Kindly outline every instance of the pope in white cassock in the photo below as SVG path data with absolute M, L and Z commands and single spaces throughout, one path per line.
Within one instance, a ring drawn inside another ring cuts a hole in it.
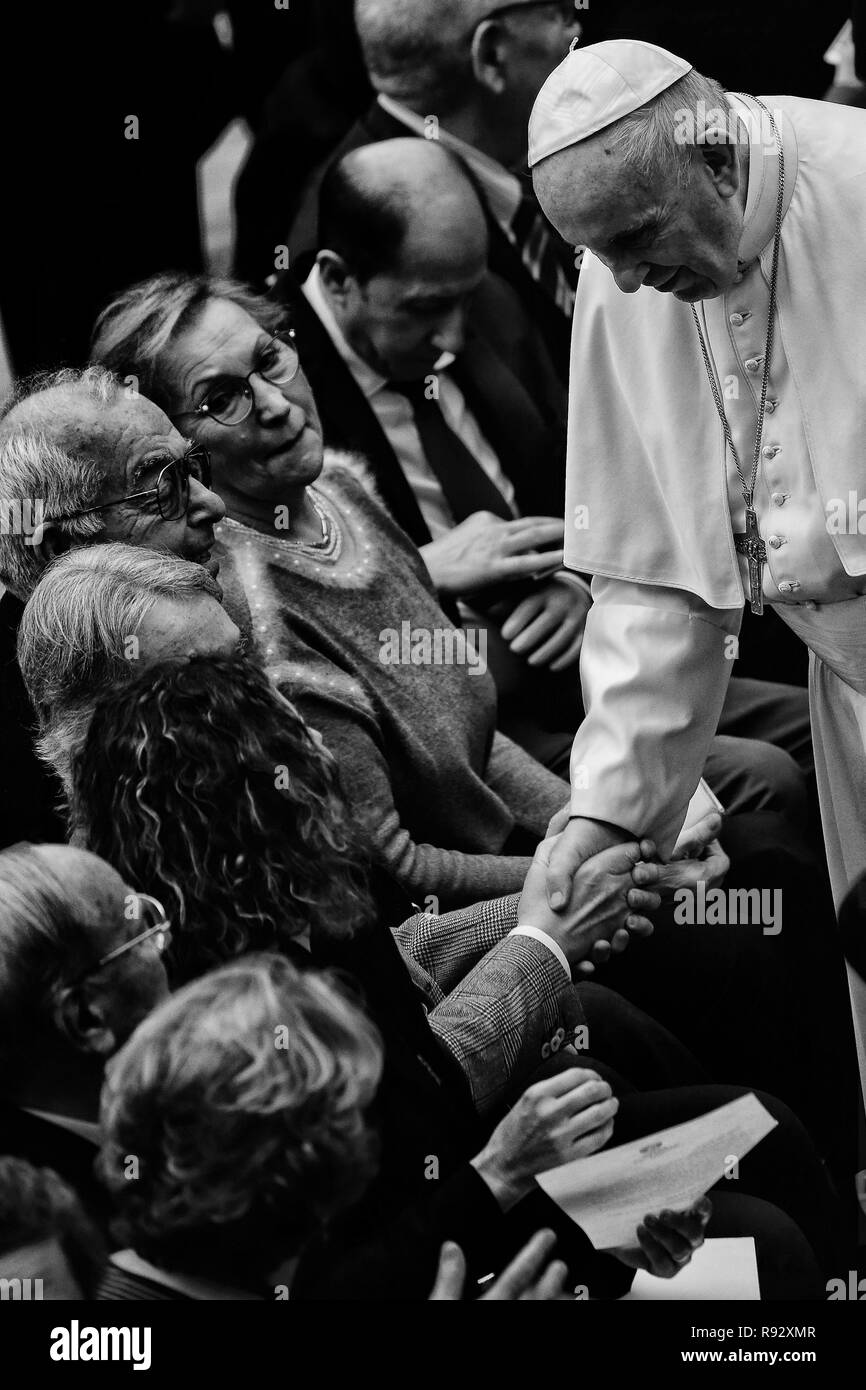
M 565 562 L 595 577 L 581 660 L 586 716 L 572 753 L 571 819 L 550 858 L 551 905 L 580 861 L 623 836 L 650 835 L 665 858 L 675 842 L 721 712 L 744 605 L 771 606 L 810 647 L 810 694 L 819 790 L 830 873 L 837 905 L 866 864 L 866 111 L 791 97 L 732 95 L 667 51 L 637 41 L 613 41 L 571 50 L 538 95 L 530 125 L 530 164 L 540 205 L 568 243 L 586 248 L 575 311 L 571 368 Z M 866 984 L 850 970 L 863 1070 Z

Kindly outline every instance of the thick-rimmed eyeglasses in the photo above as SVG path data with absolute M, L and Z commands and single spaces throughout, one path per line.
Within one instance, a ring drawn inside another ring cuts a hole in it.
M 138 914 L 146 917 L 151 916 L 157 918 L 141 932 L 105 954 L 96 962 L 78 975 L 72 983 L 78 985 L 110 963 L 148 940 L 152 940 L 158 953 L 162 955 L 170 943 L 171 937 L 171 924 L 161 903 L 155 898 L 147 894 L 135 893 L 130 895 L 138 904 Z
M 109 507 L 133 501 L 155 500 L 161 518 L 168 521 L 179 519 L 188 511 L 190 496 L 190 477 L 209 489 L 211 483 L 211 467 L 209 450 L 203 445 L 194 444 L 179 458 L 170 458 L 158 474 L 155 488 L 131 494 L 84 509 L 50 518 L 44 523 L 66 521 L 101 511 Z
M 230 427 L 242 423 L 252 412 L 254 401 L 252 378 L 256 376 L 273 385 L 286 385 L 298 375 L 300 362 L 292 330 L 282 335 L 273 337 L 260 352 L 256 366 L 246 376 L 222 375 L 211 382 L 203 399 L 192 409 L 177 413 L 172 417 L 177 420 L 187 417 L 209 420 Z

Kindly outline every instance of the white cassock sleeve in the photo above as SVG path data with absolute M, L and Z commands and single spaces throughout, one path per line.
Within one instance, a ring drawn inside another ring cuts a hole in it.
M 670 854 L 702 772 L 711 739 L 715 734 L 733 664 L 743 609 L 715 610 L 684 590 L 635 584 L 598 576 L 592 580 L 593 604 L 588 615 L 581 659 L 581 675 L 586 718 L 576 734 L 571 760 L 571 814 L 611 822 L 637 837 L 650 836 L 664 859 Z

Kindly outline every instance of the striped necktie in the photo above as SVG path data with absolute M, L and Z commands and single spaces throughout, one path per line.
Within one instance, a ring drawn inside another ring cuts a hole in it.
M 520 253 L 523 262 L 534 280 L 538 282 L 564 315 L 570 319 L 573 311 L 578 275 L 575 252 L 564 244 L 552 229 L 542 213 L 532 192 L 524 192 L 507 234 Z

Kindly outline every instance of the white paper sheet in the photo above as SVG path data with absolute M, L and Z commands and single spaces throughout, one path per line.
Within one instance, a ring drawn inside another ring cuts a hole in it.
M 701 1117 L 586 1158 L 580 1158 L 536 1176 L 540 1187 L 583 1229 L 596 1249 L 637 1245 L 636 1228 L 648 1214 L 658 1214 L 662 1209 L 683 1210 L 694 1204 L 778 1123 L 752 1093 Z
M 639 1270 L 630 1291 L 618 1301 L 760 1301 L 760 1294 L 754 1238 L 750 1237 L 710 1238 L 694 1254 L 691 1261 L 671 1280 L 662 1279 Z

